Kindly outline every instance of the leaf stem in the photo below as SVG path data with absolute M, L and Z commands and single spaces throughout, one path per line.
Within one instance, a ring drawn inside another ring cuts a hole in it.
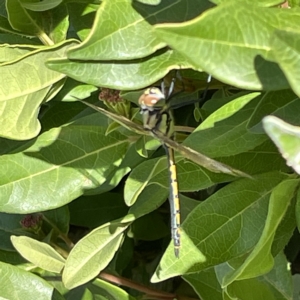
M 131 288 L 146 294 L 143 298 L 150 299 L 166 299 L 164 300 L 172 299 L 176 298 L 176 294 L 159 291 L 157 290 L 135 282 L 129 279 L 122 277 L 118 277 L 114 275 L 105 272 L 101 272 L 98 277 L 105 280 L 113 283 Z
M 54 45 L 54 43 L 50 38 L 45 32 L 41 32 L 38 36 L 38 37 L 44 45 L 50 46 Z

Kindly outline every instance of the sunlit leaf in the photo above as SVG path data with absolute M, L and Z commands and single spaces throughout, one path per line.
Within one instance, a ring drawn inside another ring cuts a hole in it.
M 284 158 L 286 159 L 287 165 L 291 167 L 300 175 L 300 128 L 296 126 L 291 125 L 273 116 L 268 116 L 263 119 L 263 125 L 266 132 L 276 145 Z
M 68 289 L 71 289 L 89 281 L 95 277 L 102 270 L 107 266 L 114 256 L 116 251 L 119 247 L 123 237 L 123 233 L 129 224 L 114 223 L 108 223 L 94 230 L 79 241 L 72 250 L 69 255 L 63 273 L 63 282 Z
M 283 181 L 277 186 L 273 190 L 270 198 L 268 215 L 265 226 L 259 241 L 245 261 L 239 268 L 225 277 L 221 285 L 226 286 L 236 280 L 241 280 L 259 276 L 271 270 L 274 264 L 274 259 L 271 253 L 271 248 L 275 234 L 279 224 L 285 215 L 287 209 L 295 193 L 295 190 L 299 184 L 299 180 L 294 179 Z
M 246 253 L 254 247 L 259 240 L 265 224 L 265 219 L 268 213 L 268 206 L 269 198 L 274 188 L 287 176 L 278 172 L 262 174 L 251 179 L 244 179 L 234 182 L 215 193 L 195 208 L 189 215 L 183 224 L 182 229 L 185 233 L 182 237 L 182 243 L 180 259 L 175 260 L 171 244 L 162 259 L 152 279 L 154 283 L 177 275 L 193 273 L 226 261 L 232 258 Z M 200 251 L 206 257 L 205 261 L 196 262 L 195 260 Z
M 164 24 L 155 26 L 155 30 L 161 39 L 174 49 L 182 54 L 195 68 L 199 68 L 204 70 L 219 80 L 228 84 L 242 88 L 249 89 L 254 89 L 275 90 L 288 88 L 288 84 L 282 72 L 274 60 L 274 58 L 270 52 L 272 45 L 272 41 L 271 37 L 275 29 L 287 30 L 292 26 L 294 31 L 300 32 L 299 21 L 299 11 L 295 10 L 276 10 L 257 6 L 257 5 L 243 3 L 243 5 L 235 1 L 226 1 L 215 8 L 207 11 L 203 14 L 192 20 L 181 24 Z M 242 26 L 243 30 L 239 30 Z M 256 18 L 253 16 L 260 16 Z
M 5 285 L 2 285 L 1 290 L 1 296 L 3 299 L 26 300 L 32 300 L 33 294 L 32 292 L 34 291 L 34 298 L 39 299 L 51 300 L 55 297 L 54 299 L 60 300 L 64 299 L 49 283 L 38 276 L 29 272 L 24 271 L 17 267 L 1 262 L 0 263 L 0 275 L 3 280 L 5 280 Z
M 51 89 L 53 85 L 66 76 L 50 70 L 44 65 L 44 61 L 50 58 L 64 56 L 67 49 L 74 42 L 68 42 L 63 44 L 52 47 L 43 47 L 31 52 L 17 60 L 8 64 L 4 64 L 0 66 L 0 81 L 3 83 L 0 88 L 0 112 L 1 116 L 0 123 L 0 136 L 18 140 L 26 140 L 34 137 L 40 132 L 40 124 L 37 118 L 40 106 Z M 8 81 L 10 84 L 3 84 Z
M 28 237 L 22 236 L 18 237 L 14 236 L 11 236 L 11 240 L 14 246 L 21 255 L 26 259 L 37 266 L 48 271 L 53 272 L 60 273 L 64 266 L 65 262 L 64 258 L 59 254 L 50 246 L 47 244 Z

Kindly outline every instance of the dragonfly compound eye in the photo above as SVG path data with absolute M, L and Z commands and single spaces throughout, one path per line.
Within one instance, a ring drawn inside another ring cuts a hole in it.
M 164 100 L 165 100 L 165 96 L 164 95 L 159 88 L 154 87 L 150 87 L 152 88 L 149 88 L 143 93 L 139 99 L 139 104 L 143 107 L 152 107 L 156 105 L 159 101 Z

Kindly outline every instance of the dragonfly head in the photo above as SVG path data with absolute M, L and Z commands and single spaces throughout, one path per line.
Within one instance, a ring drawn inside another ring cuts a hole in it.
M 159 88 L 155 87 L 151 87 L 151 88 L 146 89 L 139 99 L 139 104 L 142 109 L 146 109 L 153 110 L 154 108 L 161 107 L 165 104 L 165 96 Z

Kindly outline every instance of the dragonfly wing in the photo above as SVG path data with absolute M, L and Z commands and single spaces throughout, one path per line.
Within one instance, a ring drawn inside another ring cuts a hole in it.
M 145 130 L 142 125 L 137 124 L 124 117 L 111 112 L 106 110 L 102 108 L 89 103 L 85 101 L 82 101 L 83 103 L 97 111 L 105 115 L 109 118 L 115 121 L 123 126 L 128 129 L 138 134 L 145 135 L 150 135 L 155 137 L 163 143 L 170 147 L 181 154 L 185 157 L 192 161 L 209 170 L 216 173 L 222 173 L 229 174 L 235 176 L 245 177 L 252 178 L 248 174 L 233 168 L 227 165 L 210 158 L 190 148 L 180 144 L 164 135 L 164 134 L 157 130 L 153 131 Z
M 208 157 L 203 154 L 196 151 L 190 148 L 178 143 L 175 141 L 170 139 L 164 135 L 160 132 L 156 131 L 155 134 L 161 141 L 181 154 L 185 157 L 203 167 L 215 173 L 223 173 L 235 176 L 252 178 L 248 174 L 233 168 L 223 163 L 217 161 Z
M 80 101 L 82 102 L 86 105 L 103 114 L 112 120 L 116 121 L 118 123 L 129 130 L 142 135 L 150 135 L 150 133 L 144 130 L 143 126 L 135 123 L 124 117 L 111 112 L 95 105 L 89 103 L 85 101 Z

